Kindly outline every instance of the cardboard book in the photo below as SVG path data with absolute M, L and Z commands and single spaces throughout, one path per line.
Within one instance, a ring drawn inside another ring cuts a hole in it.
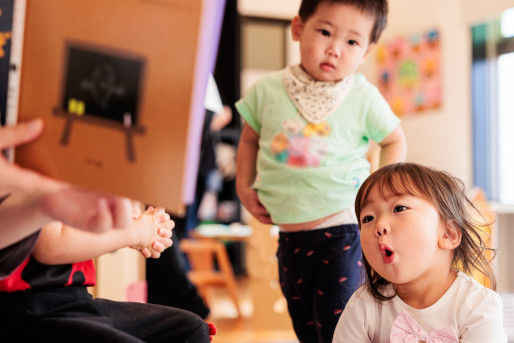
M 74 184 L 139 200 L 145 203 L 162 206 L 173 212 L 180 213 L 184 204 L 192 200 L 195 186 L 199 147 L 204 113 L 203 102 L 208 76 L 214 65 L 225 0 L 27 0 L 26 5 L 18 110 L 18 122 L 37 117 L 44 118 L 45 130 L 43 136 L 35 142 L 16 149 L 15 160 L 18 164 Z

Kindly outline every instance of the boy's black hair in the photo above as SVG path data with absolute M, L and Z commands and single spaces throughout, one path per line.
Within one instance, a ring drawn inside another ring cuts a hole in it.
M 337 3 L 346 4 L 354 6 L 364 13 L 369 14 L 375 17 L 375 22 L 370 35 L 370 43 L 376 43 L 386 26 L 388 11 L 388 0 L 302 0 L 299 11 L 299 15 L 303 22 L 307 21 L 308 18 L 314 14 L 319 4 L 324 3 L 331 3 L 329 4 Z

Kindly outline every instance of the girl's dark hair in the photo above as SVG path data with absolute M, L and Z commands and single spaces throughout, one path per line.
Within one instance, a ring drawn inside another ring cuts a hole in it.
M 452 223 L 461 234 L 461 241 L 459 246 L 455 248 L 452 263 L 452 268 L 459 269 L 469 275 L 475 269 L 490 279 L 492 289 L 496 289 L 496 282 L 491 263 L 495 250 L 487 247 L 485 232 L 479 228 L 490 224 L 466 195 L 463 182 L 447 173 L 413 163 L 399 163 L 386 166 L 372 173 L 361 186 L 356 196 L 355 209 L 360 226 L 360 214 L 363 207 L 373 186 L 377 186 L 379 192 L 383 197 L 388 190 L 396 195 L 408 194 L 428 200 L 437 210 L 442 221 L 446 223 Z M 372 269 L 368 261 L 362 256 L 367 278 L 366 283 L 370 292 L 377 300 L 384 301 L 392 299 L 395 295 L 385 296 L 382 292 L 390 282 L 385 279 Z M 490 257 L 486 256 L 487 251 L 491 252 Z
M 348 4 L 354 6 L 364 13 L 370 14 L 375 17 L 375 22 L 370 37 L 370 43 L 376 43 L 386 26 L 388 11 L 388 4 L 387 0 L 302 0 L 299 11 L 299 15 L 303 22 L 307 21 L 308 18 L 314 14 L 319 4 L 326 2 L 327 3 L 337 3 Z

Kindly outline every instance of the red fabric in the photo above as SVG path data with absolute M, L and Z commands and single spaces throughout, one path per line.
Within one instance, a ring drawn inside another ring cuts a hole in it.
M 96 281 L 96 272 L 94 264 L 92 260 L 88 260 L 88 261 L 76 263 L 72 264 L 72 270 L 69 276 L 68 281 L 64 286 L 69 286 L 73 284 L 73 276 L 78 272 L 82 272 L 85 276 L 85 280 L 84 285 L 91 286 L 95 285 Z
M 77 263 L 61 265 L 46 265 L 38 262 L 33 256 L 29 256 L 13 273 L 6 278 L 0 281 L 0 292 L 9 292 L 22 291 L 42 287 L 82 285 L 83 286 L 94 286 L 96 282 L 96 274 L 94 264 L 92 260 Z
M 211 342 L 213 340 L 213 336 L 216 335 L 217 330 L 216 329 L 215 325 L 212 323 L 208 323 L 209 333 Z
M 11 292 L 17 290 L 21 291 L 22 290 L 30 289 L 30 285 L 22 279 L 21 275 L 23 270 L 28 263 L 30 257 L 27 257 L 8 277 L 0 281 L 0 292 Z

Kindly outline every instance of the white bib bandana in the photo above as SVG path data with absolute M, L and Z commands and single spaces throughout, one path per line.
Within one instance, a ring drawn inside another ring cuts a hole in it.
M 300 65 L 295 65 L 287 67 L 283 75 L 283 80 L 288 96 L 295 105 L 301 115 L 308 121 L 315 124 L 322 122 L 342 104 L 346 98 L 353 85 L 354 75 L 352 74 L 337 82 L 326 82 L 314 80 L 302 69 Z

